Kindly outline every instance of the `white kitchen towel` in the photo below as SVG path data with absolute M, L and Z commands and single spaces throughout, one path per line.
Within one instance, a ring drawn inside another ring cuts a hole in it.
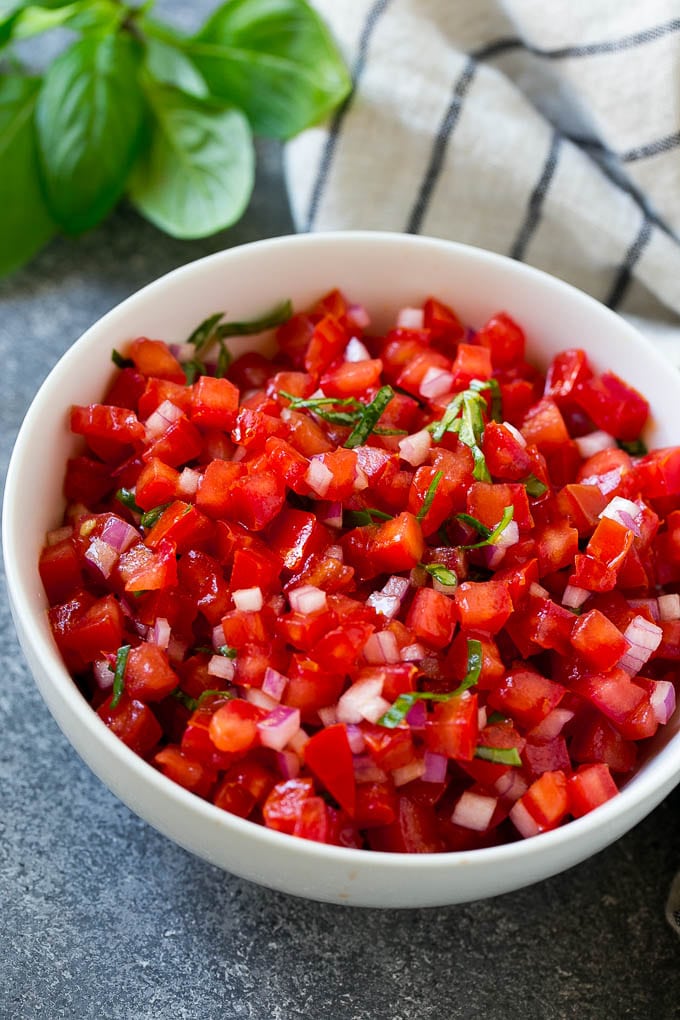
M 550 0 L 314 0 L 342 47 L 353 75 L 355 89 L 330 122 L 306 132 L 286 147 L 286 173 L 293 212 L 298 230 L 387 229 L 445 237 L 495 250 L 538 266 L 578 286 L 624 314 L 640 317 L 644 328 L 677 365 L 680 358 L 680 0 Z

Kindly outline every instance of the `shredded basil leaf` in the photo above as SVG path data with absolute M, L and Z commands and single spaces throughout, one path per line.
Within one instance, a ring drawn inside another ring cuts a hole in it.
M 134 362 L 130 359 L 123 356 L 113 347 L 111 354 L 111 361 L 120 369 L 134 367 Z
M 235 697 L 234 693 L 230 690 L 214 689 L 210 689 L 202 692 L 197 701 L 197 708 L 209 697 L 218 696 L 225 699 L 231 699 Z
M 198 376 L 207 374 L 207 370 L 205 364 L 197 359 L 193 359 L 182 363 L 182 368 L 184 372 L 187 385 L 192 385 Z
M 371 433 L 395 394 L 391 386 L 387 385 L 380 388 L 371 402 L 367 405 L 363 405 L 360 418 L 343 446 L 349 450 L 363 444 Z
M 416 515 L 418 522 L 424 519 L 431 508 L 438 488 L 443 477 L 443 473 L 440 469 L 434 475 L 425 495 L 423 503 Z
M 490 412 L 492 420 L 498 422 L 502 422 L 502 401 L 500 385 L 497 379 L 491 378 L 485 381 L 477 380 L 472 380 L 469 388 L 476 392 L 481 393 L 489 391 L 491 395 L 491 405 Z
M 467 673 L 460 685 L 452 692 L 439 693 L 424 691 L 417 691 L 407 692 L 399 696 L 387 712 L 378 719 L 378 724 L 388 728 L 395 728 L 402 723 L 415 703 L 420 700 L 438 703 L 446 702 L 460 695 L 477 683 L 483 663 L 483 656 L 481 643 L 475 639 L 468 639 Z
M 195 712 L 198 707 L 198 700 L 189 696 L 178 687 L 171 692 L 171 696 L 191 712 Z
M 216 378 L 223 378 L 226 374 L 233 360 L 231 353 L 224 343 L 220 341 L 220 345 L 215 374 Z
M 291 300 L 285 300 L 270 311 L 257 319 L 248 321 L 237 321 L 224 323 L 216 327 L 216 333 L 219 338 L 254 335 L 282 324 L 290 319 L 293 314 L 293 308 Z
M 446 586 L 453 587 L 457 586 L 458 582 L 457 574 L 442 563 L 424 564 L 425 569 L 428 573 L 442 584 Z
M 143 513 L 142 509 L 136 504 L 135 497 L 135 491 L 121 487 L 115 494 L 115 498 L 128 509 L 136 513 L 141 514 Z
M 496 541 L 512 520 L 514 515 L 514 506 L 511 505 L 504 508 L 503 514 L 501 520 L 491 532 L 485 525 L 480 525 L 489 533 L 480 540 L 482 541 L 472 544 L 459 547 L 466 550 L 471 550 L 480 548 L 490 545 L 494 545 Z M 478 526 L 482 523 L 477 521 L 473 526 L 480 530 Z M 468 523 L 471 523 L 477 519 L 470 517 Z M 470 515 L 465 515 L 466 520 Z
M 632 456 L 642 456 L 648 454 L 648 449 L 645 443 L 640 437 L 631 441 L 617 440 L 618 447 Z
M 501 712 L 495 711 L 488 717 L 487 721 L 487 725 L 491 725 L 506 722 L 508 717 Z
M 473 477 L 479 481 L 492 481 L 480 446 L 485 426 L 484 414 L 489 412 L 486 402 L 479 389 L 494 389 L 490 381 L 473 380 L 468 389 L 458 394 L 448 405 L 441 420 L 428 426 L 434 442 L 440 442 L 447 432 L 457 433 L 462 443 L 470 448 L 474 460 Z
M 364 509 L 353 511 L 346 511 L 344 515 L 345 527 L 358 527 L 370 525 L 378 521 L 384 521 L 393 520 L 392 516 L 377 509 L 373 508 L 364 508 Z
M 143 513 L 141 517 L 140 523 L 143 528 L 147 530 L 152 528 L 157 522 L 164 512 L 171 504 L 171 502 L 166 502 L 155 507 Z
M 543 483 L 535 474 L 531 473 L 526 478 L 523 483 L 529 496 L 536 498 L 540 497 L 548 490 L 548 486 Z
M 472 515 L 462 512 L 455 515 L 457 520 L 459 519 L 473 528 L 485 539 L 491 535 L 492 530 Z
M 516 747 L 508 748 L 498 748 L 479 745 L 475 750 L 475 757 L 484 760 L 497 764 L 512 766 L 521 766 L 522 762 L 518 751 Z
M 236 648 L 231 647 L 226 644 L 219 646 L 216 654 L 219 654 L 230 659 L 235 659 L 238 653 Z
M 113 695 L 110 704 L 110 708 L 116 708 L 120 702 L 124 689 L 124 676 L 128 658 L 131 648 L 130 644 L 119 647 L 117 651 L 113 685 Z
M 192 333 L 188 338 L 186 342 L 195 346 L 197 354 L 203 351 L 211 342 L 214 338 L 217 325 L 223 317 L 224 312 L 217 312 L 205 319 Z

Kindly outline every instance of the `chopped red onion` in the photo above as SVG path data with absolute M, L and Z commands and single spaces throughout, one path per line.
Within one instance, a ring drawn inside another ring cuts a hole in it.
M 396 326 L 401 329 L 420 330 L 424 328 L 424 313 L 422 308 L 408 307 L 404 307 L 398 311 L 396 321 Z
M 159 406 L 149 417 L 145 423 L 147 435 L 153 438 L 157 438 L 164 433 L 173 422 L 183 416 L 183 411 L 169 400 L 165 400 Z
M 415 467 L 422 465 L 427 459 L 432 444 L 431 435 L 425 428 L 418 432 L 407 436 L 400 440 L 398 444 L 401 459 Z
M 304 747 L 310 738 L 304 729 L 300 728 L 289 741 L 289 748 L 301 757 L 304 751 Z
M 545 742 L 553 740 L 559 735 L 566 724 L 573 718 L 575 713 L 571 710 L 560 708 L 554 708 L 531 732 L 531 740 L 537 742 Z
M 114 670 L 112 669 L 108 660 L 104 659 L 94 661 L 92 665 L 94 679 L 97 685 L 100 690 L 108 690 L 113 686 L 114 678 Z
M 382 592 L 386 595 L 394 596 L 401 601 L 407 595 L 410 585 L 408 579 L 397 575 L 391 575 L 383 587 Z
M 630 608 L 637 610 L 645 609 L 649 613 L 653 620 L 655 622 L 660 620 L 660 613 L 658 601 L 656 598 L 632 598 L 627 600 Z
M 364 491 L 369 485 L 369 478 L 357 462 L 355 469 L 355 477 L 353 485 L 353 490 L 356 492 Z
M 525 839 L 539 834 L 541 830 L 538 824 L 521 801 L 522 800 L 518 800 L 510 811 L 509 816 L 518 831 Z
M 528 790 L 528 785 L 519 772 L 513 768 L 508 768 L 507 772 L 500 776 L 493 785 L 496 791 L 504 800 L 517 801 Z
M 210 659 L 208 663 L 207 671 L 209 675 L 218 677 L 221 679 L 229 681 L 233 680 L 235 669 L 233 660 L 221 655 L 213 655 Z
M 516 426 L 505 420 L 502 424 L 505 429 L 509 432 L 522 447 L 527 447 L 527 442 L 525 438 Z
M 237 445 L 234 450 L 231 456 L 231 462 L 237 463 L 244 459 L 247 453 L 246 447 Z M 283 419 L 283 411 L 281 416 Z
M 550 599 L 550 593 L 542 586 L 536 582 L 532 582 L 529 588 L 529 594 L 535 597 L 545 599 Z
M 222 623 L 218 623 L 212 630 L 212 646 L 215 651 L 219 650 L 225 643 L 225 637 Z
M 245 700 L 254 705 L 269 712 L 278 707 L 278 702 L 262 691 L 260 688 L 250 687 L 245 690 Z
M 615 439 L 609 434 L 601 430 L 597 430 L 585 436 L 577 437 L 574 441 L 581 457 L 585 460 L 606 449 L 614 448 L 617 445 Z
M 258 587 L 243 589 L 239 589 L 232 592 L 232 597 L 235 607 L 242 612 L 256 612 L 261 610 L 263 606 L 263 597 L 261 589 Z
M 347 737 L 351 752 L 355 755 L 359 755 L 363 753 L 365 749 L 365 740 L 362 732 L 359 726 L 354 724 L 347 724 L 346 729 Z
M 288 750 L 277 752 L 276 759 L 280 774 L 285 780 L 297 778 L 300 772 L 300 759 L 296 753 Z
M 493 544 L 498 549 L 506 549 L 515 545 L 519 540 L 519 528 L 516 521 L 511 520 L 495 539 Z
M 577 609 L 582 606 L 591 594 L 589 590 L 573 585 L 568 584 L 565 589 L 563 594 L 562 603 L 566 608 Z
M 178 494 L 185 496 L 192 496 L 196 494 L 202 476 L 200 472 L 191 468 L 185 467 L 180 474 L 178 485 Z
M 411 729 L 415 731 L 425 731 L 427 720 L 427 709 L 424 701 L 420 700 L 416 700 L 406 715 L 406 721 Z
M 347 311 L 347 316 L 355 327 L 360 330 L 365 330 L 370 324 L 370 317 L 365 307 L 360 304 L 349 304 Z
M 399 611 L 401 604 L 399 599 L 395 596 L 387 595 L 382 592 L 374 592 L 366 599 L 366 604 L 370 606 L 378 613 L 389 619 L 393 619 Z
M 474 831 L 482 832 L 488 829 L 498 802 L 496 798 L 465 791 L 458 801 L 451 817 L 453 823 Z
M 619 661 L 618 666 L 627 672 L 632 676 L 636 675 L 660 644 L 663 636 L 663 631 L 659 626 L 650 622 L 645 618 L 639 615 L 634 617 L 625 630 L 624 635 L 630 646 Z
M 338 721 L 336 707 L 333 705 L 319 708 L 317 713 L 324 727 L 335 725 Z
M 161 617 L 156 619 L 153 628 L 151 628 L 149 639 L 150 643 L 154 644 L 163 649 L 167 649 L 169 644 L 171 633 L 171 628 L 167 619 Z
M 425 657 L 426 653 L 424 646 L 418 643 L 415 643 L 402 648 L 400 654 L 401 661 L 412 662 L 416 662 L 421 660 Z
M 420 395 L 427 399 L 434 399 L 448 393 L 452 392 L 455 381 L 453 374 L 448 371 L 438 367 L 431 366 L 426 371 L 420 384 L 419 391 Z
M 170 351 L 180 363 L 191 361 L 196 356 L 196 349 L 195 345 L 187 342 L 188 343 L 178 343 L 169 345 Z
M 599 515 L 600 518 L 606 517 L 620 524 L 625 528 L 632 531 L 638 537 L 640 537 L 641 531 L 640 526 L 637 519 L 640 514 L 640 507 L 632 501 L 615 495 Z
M 676 697 L 674 685 L 670 682 L 661 680 L 659 681 L 648 681 L 654 685 L 650 697 L 650 704 L 653 710 L 655 717 L 660 724 L 666 724 L 674 713 L 676 705 Z
M 345 349 L 344 356 L 344 361 L 354 363 L 370 360 L 371 356 L 364 344 L 356 337 L 351 337 Z
M 425 750 L 424 761 L 425 768 L 421 778 L 424 782 L 439 783 L 445 782 L 447 774 L 448 764 L 448 759 L 445 755 Z
M 277 702 L 280 700 L 288 683 L 288 677 L 268 666 L 265 671 L 262 686 L 262 691 Z
M 477 551 L 482 560 L 484 565 L 487 569 L 496 570 L 504 558 L 506 551 L 504 548 L 499 548 L 496 544 L 484 546 Z
M 367 755 L 356 755 L 353 760 L 353 764 L 355 780 L 358 784 L 371 783 L 385 783 L 388 779 L 388 774 L 382 769 Z
M 341 695 L 336 708 L 338 721 L 344 723 L 359 724 L 364 718 L 364 708 L 377 698 L 381 697 L 384 679 L 375 675 L 358 680 L 353 684 Z
M 343 562 L 344 558 L 344 553 L 341 545 L 333 545 L 326 548 L 325 554 L 327 558 L 338 560 L 339 562 Z
M 326 494 L 333 480 L 333 475 L 329 468 L 320 460 L 315 458 L 310 461 L 309 467 L 305 475 L 305 480 L 309 486 L 319 497 L 323 498 Z
M 168 658 L 172 662 L 177 663 L 182 662 L 186 653 L 188 646 L 186 642 L 181 640 L 175 636 L 171 634 L 167 649 Z
M 381 631 L 371 635 L 366 642 L 364 646 L 363 653 L 366 661 L 372 664 L 377 664 L 396 663 L 400 661 L 400 652 L 395 635 L 390 631 Z
M 487 723 L 487 710 L 486 706 L 478 707 L 478 728 L 480 731 L 486 727 Z
M 140 536 L 136 529 L 120 518 L 116 517 L 108 517 L 102 530 L 101 539 L 116 550 L 119 553 L 126 551 L 134 542 L 140 540 Z
M 391 770 L 391 774 L 395 787 L 399 787 L 422 777 L 425 771 L 424 759 L 415 759 L 405 765 Z
M 657 600 L 660 621 L 668 621 L 680 619 L 680 594 L 665 594 L 659 596 Z
M 288 598 L 292 609 L 304 615 L 307 615 L 322 611 L 327 608 L 327 600 L 325 591 L 313 585 L 303 585 L 287 592 Z
M 85 557 L 102 575 L 105 579 L 109 577 L 113 568 L 119 557 L 119 552 L 106 542 L 98 538 L 94 538 L 90 543 L 85 553 Z
M 46 544 L 49 546 L 53 546 L 70 537 L 73 533 L 73 526 L 67 525 L 48 532 L 46 536 Z
M 342 527 L 342 504 L 338 502 L 316 504 L 316 510 L 317 516 L 320 521 L 328 526 L 338 528 Z
M 300 728 L 300 709 L 278 705 L 268 716 L 257 724 L 260 743 L 264 746 L 281 752 Z

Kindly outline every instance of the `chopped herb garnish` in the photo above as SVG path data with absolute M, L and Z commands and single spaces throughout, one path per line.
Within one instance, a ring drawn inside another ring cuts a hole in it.
M 240 321 L 229 322 L 218 325 L 215 332 L 218 338 L 223 339 L 227 337 L 232 337 L 254 335 L 282 324 L 292 317 L 293 311 L 291 300 L 286 300 L 258 319 L 247 321 Z
M 219 654 L 230 659 L 235 659 L 238 653 L 236 648 L 231 647 L 225 644 L 218 647 L 216 654 Z
M 393 516 L 374 508 L 364 508 L 364 509 L 353 511 L 346 511 L 344 515 L 345 526 L 350 527 L 359 527 L 372 524 L 376 521 L 385 521 L 393 519 Z
M 521 766 L 522 762 L 518 751 L 516 747 L 508 748 L 503 748 L 480 746 L 476 747 L 474 757 L 497 764 L 512 766 Z
M 473 477 L 478 481 L 492 481 L 480 446 L 485 426 L 484 414 L 488 412 L 487 404 L 481 392 L 471 387 L 475 386 L 482 389 L 494 389 L 488 381 L 473 380 L 470 388 L 456 395 L 447 407 L 441 420 L 428 426 L 434 442 L 441 442 L 447 431 L 458 434 L 460 441 L 470 448 L 474 460 Z
M 493 530 L 491 530 L 473 517 L 466 514 L 460 514 L 456 515 L 458 518 L 463 519 L 474 527 L 483 536 L 481 541 L 473 544 L 461 546 L 460 548 L 468 550 L 476 549 L 495 544 L 497 540 L 507 527 L 512 520 L 514 515 L 514 506 L 511 505 L 504 508 L 503 514 L 500 521 Z
M 224 343 L 222 341 L 220 345 L 215 374 L 217 378 L 223 378 L 226 374 L 233 360 L 231 353 Z
M 500 723 L 506 722 L 508 717 L 501 712 L 495 711 L 487 718 L 487 725 L 494 725 Z
M 391 386 L 387 385 L 380 388 L 371 402 L 367 405 L 362 405 L 359 419 L 353 430 L 344 444 L 344 448 L 351 449 L 363 444 L 374 429 L 383 413 L 395 394 Z
M 210 697 L 220 697 L 226 699 L 231 699 L 235 697 L 234 693 L 230 690 L 214 689 L 209 689 L 202 692 L 199 697 L 197 703 L 198 708 L 204 701 Z
M 123 488 L 116 491 L 115 498 L 127 508 L 135 513 L 142 514 L 142 510 L 136 503 L 134 490 Z
M 186 342 L 195 346 L 197 354 L 204 350 L 215 338 L 216 329 L 217 325 L 223 317 L 224 313 L 218 312 L 205 319 L 192 333 L 188 338 Z
M 193 359 L 182 363 L 182 368 L 184 372 L 187 385 L 192 385 L 198 376 L 207 374 L 207 370 L 205 364 L 197 359 Z
M 648 449 L 645 443 L 640 437 L 631 441 L 619 440 L 617 441 L 618 447 L 626 452 L 631 456 L 642 456 L 648 454 Z
M 114 348 L 111 353 L 111 361 L 120 369 L 134 367 L 134 363 L 132 359 L 126 358 L 122 355 Z
M 458 583 L 458 579 L 455 572 L 441 563 L 424 564 L 426 571 L 441 584 L 450 587 L 455 587 Z
M 419 701 L 431 701 L 437 703 L 446 702 L 462 694 L 477 683 L 482 668 L 483 656 L 481 643 L 474 639 L 468 639 L 467 643 L 468 651 L 466 676 L 456 689 L 451 692 L 439 693 L 424 691 L 415 691 L 407 692 L 399 696 L 389 710 L 378 719 L 378 724 L 388 728 L 395 728 L 402 723 L 415 703 Z
M 143 513 L 142 514 L 140 522 L 141 526 L 145 529 L 151 529 L 157 522 L 166 509 L 171 505 L 171 502 L 166 502 L 155 507 Z
M 489 391 L 491 396 L 491 405 L 490 412 L 492 420 L 498 422 L 502 422 L 502 399 L 500 385 L 497 379 L 491 378 L 484 381 L 473 379 L 470 384 L 470 389 L 476 392 L 481 393 Z
M 120 702 L 124 689 L 124 676 L 131 645 L 120 646 L 117 652 L 113 685 L 113 695 L 110 704 L 110 708 L 116 708 Z
M 416 515 L 419 522 L 424 519 L 431 508 L 438 488 L 443 477 L 443 473 L 440 469 L 434 475 L 425 495 L 423 503 Z
M 171 692 L 171 696 L 191 712 L 194 712 L 198 706 L 198 700 L 189 696 L 178 687 Z
M 527 476 L 523 483 L 527 492 L 527 494 L 533 498 L 538 498 L 548 491 L 548 486 L 543 483 L 536 475 L 532 473 Z

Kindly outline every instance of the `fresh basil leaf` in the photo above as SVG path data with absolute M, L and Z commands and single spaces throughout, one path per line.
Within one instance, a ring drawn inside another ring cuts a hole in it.
M 218 647 L 217 654 L 219 654 L 230 659 L 235 659 L 238 654 L 237 649 L 228 645 L 229 644 L 225 644 Z
M 145 65 L 147 72 L 154 81 L 164 85 L 173 86 L 190 95 L 203 99 L 209 95 L 207 84 L 195 65 L 180 47 L 160 39 L 149 37 L 146 42 Z
M 391 386 L 387 385 L 380 388 L 371 402 L 367 405 L 360 405 L 360 416 L 353 430 L 345 442 L 343 447 L 350 449 L 363 445 L 377 424 L 386 408 L 395 395 Z
M 130 192 L 131 201 L 145 217 L 171 236 L 184 239 L 208 236 L 229 226 L 241 216 L 249 200 L 254 181 L 254 152 L 247 120 L 239 110 L 208 100 L 202 100 L 174 88 L 149 84 L 147 92 L 153 115 L 153 124 L 148 144 L 133 171 Z
M 188 44 L 188 51 L 206 80 L 212 93 L 232 102 L 246 113 L 255 132 L 283 139 L 289 138 L 327 115 L 350 91 L 351 79 L 328 30 L 321 19 L 305 0 L 227 0 L 210 18 Z
M 188 695 L 179 687 L 170 692 L 170 696 L 172 697 L 192 713 L 195 712 L 199 705 L 198 700 Z
M 124 681 L 126 668 L 131 646 L 127 644 L 120 647 L 117 652 L 114 675 L 112 698 L 110 704 L 110 708 L 116 708 L 120 702 L 124 689 Z
M 456 587 L 458 583 L 458 579 L 455 572 L 441 563 L 431 563 L 425 565 L 425 570 L 442 585 L 449 587 Z
M 50 67 L 45 77 L 36 108 L 38 139 L 44 182 L 50 209 L 57 220 L 68 232 L 79 233 L 95 225 L 111 210 L 123 193 L 128 175 L 139 147 L 144 113 L 144 101 L 137 79 L 140 51 L 138 44 L 126 34 L 102 37 L 85 37 L 63 52 Z
M 123 505 L 130 510 L 138 514 L 142 514 L 145 512 L 136 504 L 136 495 L 134 490 L 125 488 L 120 488 L 115 494 L 115 498 Z
M 286 299 L 266 313 L 258 318 L 253 320 L 226 322 L 218 326 L 216 332 L 221 339 L 251 335 L 255 335 L 280 325 L 288 321 L 293 314 L 293 307 L 290 299 Z
M 231 353 L 225 344 L 222 341 L 220 344 L 217 362 L 215 372 L 216 378 L 223 378 L 226 374 L 233 360 Z
M 547 492 L 548 488 L 535 474 L 531 473 L 524 480 L 523 484 L 524 484 L 528 495 L 534 498 L 538 498 Z
M 460 546 L 461 549 L 472 550 L 495 544 L 497 540 L 505 530 L 513 519 L 514 515 L 514 506 L 510 505 L 505 507 L 500 521 L 492 531 L 482 525 L 488 533 L 479 542 L 469 545 Z M 468 515 L 457 514 L 456 517 L 468 519 L 469 523 L 476 520 Z M 481 522 L 477 522 L 476 526 L 481 524 Z
M 2 212 L 2 225 L 0 229 L 0 274 L 8 273 L 29 260 L 55 232 L 56 227 L 46 206 L 39 180 L 33 118 L 34 110 L 40 83 L 40 79 L 17 76 L 2 76 L 0 80 L 0 208 Z
M 457 688 L 451 692 L 439 693 L 424 691 L 414 691 L 406 692 L 398 697 L 391 707 L 378 719 L 377 723 L 387 728 L 395 728 L 403 722 L 416 701 L 422 700 L 440 703 L 446 702 L 458 697 L 478 682 L 483 663 L 483 650 L 480 642 L 475 639 L 467 639 L 467 670 L 466 675 Z
M 522 762 L 517 747 L 503 748 L 489 747 L 480 745 L 475 748 L 475 757 L 487 761 L 497 764 L 512 766 L 521 766 Z
M 28 5 L 16 17 L 12 30 L 12 40 L 22 40 L 58 28 L 68 28 L 75 31 L 109 33 L 115 31 L 123 21 L 126 13 L 124 7 L 109 0 L 77 0 L 50 9 L 42 5 Z
M 423 503 L 416 515 L 417 519 L 422 522 L 431 508 L 438 488 L 443 478 L 443 473 L 440 469 L 434 475 L 425 495 Z
M 618 447 L 626 452 L 631 456 L 642 456 L 647 454 L 648 449 L 643 439 L 639 437 L 633 441 L 617 440 Z
M 141 514 L 140 525 L 146 530 L 152 529 L 165 511 L 171 505 L 171 501 L 156 506 Z
M 22 11 L 32 6 L 31 0 L 0 0 L 0 48 L 4 47 L 13 37 L 15 29 Z M 55 9 L 71 5 L 71 0 L 43 0 L 40 6 L 47 9 Z
M 223 317 L 223 312 L 218 312 L 212 314 L 200 323 L 187 339 L 186 343 L 194 345 L 198 354 L 202 351 L 212 342 L 215 335 L 215 329 L 217 325 Z
M 120 353 L 117 349 L 113 348 L 111 354 L 111 361 L 121 370 L 125 368 L 134 367 L 134 363 L 132 359 L 126 358 L 122 355 Z

